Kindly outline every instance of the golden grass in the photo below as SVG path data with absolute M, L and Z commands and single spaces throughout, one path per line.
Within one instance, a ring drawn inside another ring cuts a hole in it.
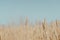
M 45 21 L 40 24 L 36 24 L 33 26 L 28 24 L 27 20 L 25 23 L 25 25 L 21 25 L 18 27 L 12 27 L 14 26 L 10 27 L 0 27 L 0 40 L 60 40 L 60 21 L 56 21 L 49 24 Z

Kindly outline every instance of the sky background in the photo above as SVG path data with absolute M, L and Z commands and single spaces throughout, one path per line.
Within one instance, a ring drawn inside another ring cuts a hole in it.
M 0 0 L 0 24 L 4 24 L 11 23 L 13 20 L 15 23 L 19 23 L 20 20 L 20 16 L 21 17 L 24 19 L 27 15 L 28 17 L 31 22 L 35 22 L 37 19 L 42 21 L 45 17 L 48 22 L 58 19 L 59 21 L 60 17 L 60 0 Z

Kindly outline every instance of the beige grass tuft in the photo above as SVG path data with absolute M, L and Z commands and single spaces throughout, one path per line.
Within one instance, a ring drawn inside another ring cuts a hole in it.
M 47 23 L 45 19 L 44 22 L 40 23 L 42 24 L 35 25 L 33 26 L 28 24 L 28 18 L 25 22 L 25 25 L 20 25 L 18 28 L 17 26 L 15 27 L 11 26 L 13 27 L 0 27 L 0 40 L 60 40 L 60 22 L 56 20 L 57 21 L 53 22 L 50 24 Z

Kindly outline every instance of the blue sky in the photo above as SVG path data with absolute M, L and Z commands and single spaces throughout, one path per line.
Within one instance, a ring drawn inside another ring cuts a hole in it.
M 22 17 L 24 19 L 27 15 L 29 19 L 32 23 L 33 22 L 38 19 L 39 20 L 41 20 L 42 21 L 45 17 L 48 22 L 53 20 L 60 19 L 59 16 L 60 18 L 60 0 L 0 0 L 0 24 L 6 24 L 11 22 L 14 21 L 17 23 L 20 21 L 20 17 Z

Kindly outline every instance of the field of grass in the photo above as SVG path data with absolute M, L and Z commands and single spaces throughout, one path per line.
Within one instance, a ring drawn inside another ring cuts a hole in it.
M 15 26 L 17 27 L 10 26 L 6 27 L 2 25 L 0 28 L 0 40 L 60 40 L 60 21 L 56 21 L 49 23 L 48 23 L 44 20 L 45 21 L 41 23 L 37 23 L 33 25 L 29 24 L 28 23 L 26 20 L 25 24 L 26 25 L 22 24 L 19 26 Z

